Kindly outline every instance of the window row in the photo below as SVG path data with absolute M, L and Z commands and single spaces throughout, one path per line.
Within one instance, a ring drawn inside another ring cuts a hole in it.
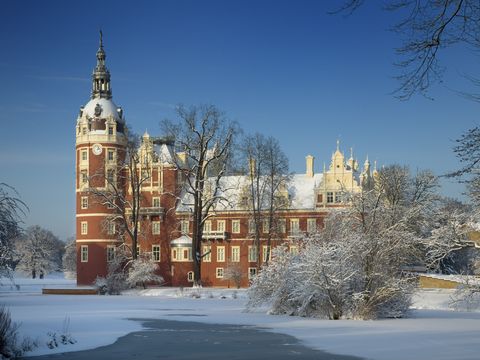
M 286 229 L 287 219 L 280 219 L 276 220 L 276 226 L 270 226 L 270 223 L 268 219 L 264 219 L 261 223 L 263 233 L 269 233 L 275 231 L 279 233 L 286 233 Z M 290 219 L 290 228 L 289 233 L 295 234 L 301 232 L 300 225 L 300 219 L 296 218 L 294 219 Z M 306 231 L 310 233 L 317 231 L 317 218 L 307 218 L 307 227 Z M 237 234 L 241 233 L 241 224 L 240 220 L 231 220 L 231 225 L 232 233 Z M 180 229 L 182 234 L 189 234 L 190 226 L 190 220 L 182 220 L 180 223 Z M 226 231 L 226 220 L 216 220 L 216 231 L 221 232 Z M 208 220 L 204 222 L 203 231 L 205 233 L 209 233 L 213 231 L 212 226 L 212 220 Z M 254 219 L 248 219 L 248 233 L 255 233 L 256 225 Z
M 116 246 L 114 245 L 107 245 L 106 252 L 107 263 L 108 262 L 112 262 L 115 258 L 115 252 Z M 151 257 L 153 261 L 159 262 L 161 258 L 160 253 L 160 245 L 152 245 Z M 88 262 L 88 245 L 81 245 L 80 250 L 80 254 L 81 262 Z M 138 254 L 140 254 L 139 247 L 137 247 Z
M 160 235 L 161 231 L 160 221 L 152 221 L 151 224 L 151 233 L 154 235 Z M 108 235 L 112 235 L 116 234 L 116 226 L 115 222 L 111 221 L 113 222 L 108 222 L 106 226 L 106 232 Z M 81 235 L 88 235 L 88 221 L 81 221 L 80 226 L 80 231 Z M 138 228 L 137 226 L 138 231 L 140 231 L 140 224 L 138 224 Z

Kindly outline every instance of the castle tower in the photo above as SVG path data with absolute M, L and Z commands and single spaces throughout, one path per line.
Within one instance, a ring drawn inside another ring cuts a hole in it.
M 125 122 L 122 109 L 113 103 L 110 81 L 110 74 L 105 64 L 106 55 L 103 46 L 102 34 L 100 31 L 100 44 L 96 55 L 97 63 L 92 75 L 92 88 L 91 99 L 85 106 L 81 107 L 76 124 L 76 236 L 77 258 L 77 284 L 92 284 L 97 276 L 105 276 L 107 271 L 107 262 L 113 255 L 113 249 L 119 240 L 115 228 L 115 223 L 109 223 L 114 210 L 98 197 L 92 193 L 92 189 L 100 190 L 118 182 L 117 175 L 117 170 L 124 160 L 126 145 L 126 133 Z

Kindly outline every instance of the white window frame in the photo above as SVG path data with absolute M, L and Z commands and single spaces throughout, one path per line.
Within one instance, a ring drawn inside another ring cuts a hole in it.
M 212 224 L 211 220 L 206 220 L 204 223 L 203 228 L 203 232 L 206 234 L 211 233 L 212 229 Z
M 88 209 L 88 196 L 82 196 L 81 199 L 81 209 Z
M 268 233 L 269 231 L 269 219 L 263 219 L 262 224 L 263 230 L 262 228 L 263 232 L 264 233 Z
M 210 253 L 202 258 L 202 262 L 211 262 L 211 246 L 209 245 L 204 245 L 202 248 L 202 254 L 205 254 L 209 252 L 210 250 Z
M 224 232 L 226 231 L 226 221 L 224 220 L 217 220 L 217 231 Z
M 255 225 L 255 221 L 252 219 L 248 219 L 248 233 L 250 234 L 254 234 L 256 230 L 255 227 L 256 227 Z
M 248 270 L 248 279 L 253 279 L 257 274 L 257 268 L 255 267 L 249 267 Z
M 161 232 L 161 228 L 160 221 L 152 221 L 152 235 L 160 235 Z
M 114 261 L 115 257 L 115 245 L 107 245 L 106 251 L 107 261 L 107 262 L 111 262 Z
M 187 274 L 187 281 L 190 282 L 194 282 L 194 273 L 193 271 L 189 271 Z
M 271 254 L 271 247 L 267 245 L 263 245 L 262 248 L 262 262 L 266 262 L 267 256 L 267 252 L 270 248 L 270 256 Z
M 232 233 L 237 234 L 239 234 L 241 231 L 240 220 L 232 220 Z
M 290 244 L 289 249 L 290 254 L 295 255 L 299 254 L 298 253 L 298 246 L 296 245 L 291 245 Z
M 82 149 L 81 152 L 80 159 L 82 163 L 84 163 L 88 162 L 88 150 L 84 149 Z
M 232 246 L 231 249 L 231 261 L 234 262 L 240 262 L 241 250 L 240 246 Z
M 154 245 L 152 245 L 152 260 L 156 262 L 160 262 L 161 256 L 161 254 L 160 245 L 156 244 Z
M 219 279 L 223 279 L 224 277 L 224 268 L 222 267 L 217 267 L 216 270 L 216 278 Z
M 315 218 L 308 218 L 307 221 L 307 231 L 308 233 L 312 233 L 316 232 L 317 228 L 317 219 Z
M 81 255 L 81 262 L 88 262 L 88 245 L 81 245 L 80 249 Z
M 107 230 L 107 234 L 109 235 L 113 235 L 115 234 L 115 230 L 116 226 L 115 222 L 111 221 L 109 223 L 108 221 Z
M 286 233 L 286 219 L 278 219 L 278 232 L 284 234 Z
M 107 162 L 112 163 L 115 161 L 115 150 L 113 149 L 108 149 L 107 152 Z
M 333 203 L 334 201 L 334 193 L 332 192 L 327 192 L 326 198 L 326 202 L 329 204 Z
M 88 233 L 88 222 L 86 221 L 82 221 L 81 224 L 81 235 L 87 235 Z
M 180 226 L 182 234 L 187 235 L 189 234 L 189 224 L 190 224 L 189 220 L 181 220 Z
M 299 234 L 300 232 L 300 220 L 297 218 L 291 218 L 290 221 L 290 233 L 293 234 Z
M 152 207 L 159 208 L 160 206 L 160 197 L 153 197 L 152 200 Z
M 258 254 L 257 247 L 253 245 L 249 245 L 251 246 L 248 246 L 248 261 L 251 262 L 257 262 L 258 260 Z
M 217 246 L 216 251 L 216 256 L 217 262 L 225 262 L 225 246 Z

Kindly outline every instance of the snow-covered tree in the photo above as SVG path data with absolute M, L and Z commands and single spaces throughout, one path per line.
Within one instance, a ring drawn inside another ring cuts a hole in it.
M 76 257 L 77 255 L 75 238 L 66 239 L 68 240 L 65 246 L 65 253 L 63 254 L 62 261 L 63 270 L 68 278 L 76 278 L 76 264 L 77 260 Z
M 243 279 L 245 275 L 239 263 L 231 262 L 229 262 L 225 270 L 224 275 L 224 280 L 228 280 L 233 282 L 237 288 L 240 288 L 242 280 Z
M 23 235 L 16 239 L 16 251 L 18 258 L 18 263 L 17 268 L 26 273 L 30 273 L 32 278 L 53 271 L 62 269 L 61 262 L 65 244 L 61 241 L 51 232 L 37 225 L 29 227 Z
M 415 283 L 402 269 L 423 259 L 420 234 L 431 206 L 435 199 L 436 178 L 427 172 L 421 172 L 411 177 L 407 168 L 394 165 L 383 169 L 376 178 L 375 187 L 349 196 L 350 206 L 330 213 L 325 222 L 325 227 L 311 238 L 303 239 L 303 246 L 297 256 L 285 255 L 280 251 L 253 281 L 250 292 L 250 306 L 262 303 L 271 303 L 271 312 L 323 317 L 331 319 L 346 318 L 366 319 L 404 316 L 408 309 Z
M 155 283 L 162 284 L 165 280 L 160 276 L 155 273 L 158 269 L 158 263 L 147 257 L 140 257 L 130 263 L 128 273 L 127 279 L 127 283 L 132 287 L 136 286 L 136 284 L 141 283 L 144 289 L 146 288 L 146 283 Z
M 0 278 L 5 277 L 10 277 L 15 264 L 14 255 L 14 239 L 20 235 L 21 231 L 21 218 L 24 216 L 27 209 L 26 205 L 19 199 L 16 191 L 11 187 L 4 183 L 0 183 Z

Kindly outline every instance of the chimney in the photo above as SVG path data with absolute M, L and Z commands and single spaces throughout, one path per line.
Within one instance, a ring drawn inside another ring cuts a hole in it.
M 314 175 L 314 157 L 311 155 L 307 155 L 306 158 L 306 176 L 309 177 L 313 177 Z
M 252 156 L 249 160 L 249 174 L 251 178 L 255 177 L 256 173 L 256 161 Z

